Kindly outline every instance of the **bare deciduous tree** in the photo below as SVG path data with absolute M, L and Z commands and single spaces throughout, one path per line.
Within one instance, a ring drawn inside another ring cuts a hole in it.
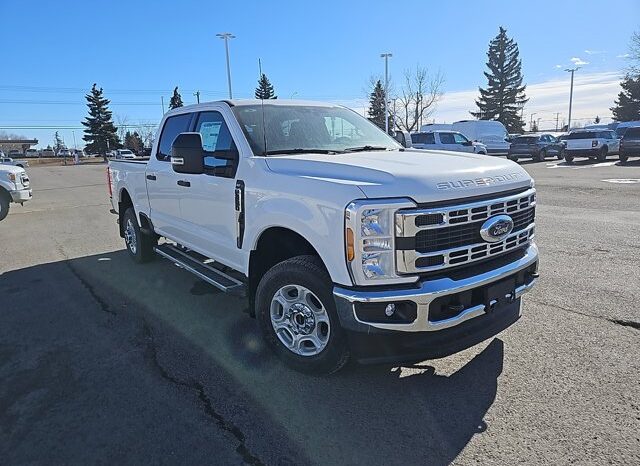
M 425 120 L 435 111 L 435 107 L 437 103 L 441 98 L 443 94 L 444 77 L 440 71 L 433 74 L 429 73 L 427 68 L 416 66 L 415 70 L 405 69 L 403 84 L 394 99 L 391 110 L 395 124 L 399 129 L 410 132 L 419 130 L 421 124 Z
M 119 114 L 116 114 L 115 117 L 118 137 L 121 142 L 123 142 L 127 131 L 127 125 L 129 120 L 128 116 Z

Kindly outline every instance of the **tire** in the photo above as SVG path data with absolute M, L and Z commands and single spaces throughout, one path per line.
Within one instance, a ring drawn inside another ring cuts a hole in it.
M 258 285 L 256 293 L 256 316 L 264 339 L 278 357 L 295 370 L 306 373 L 320 375 L 327 375 L 338 371 L 348 362 L 350 354 L 345 333 L 341 327 L 332 293 L 332 282 L 321 260 L 315 256 L 298 256 L 277 264 L 265 274 Z
M 621 164 L 626 164 L 629 158 L 629 156 L 622 153 L 619 153 L 619 159 Z
M 2 221 L 8 215 L 10 206 L 10 198 L 8 193 L 2 189 L 0 187 L 0 221 Z
M 546 151 L 545 149 L 541 149 L 536 159 L 539 162 L 544 162 L 546 158 Z
M 597 161 L 602 162 L 606 161 L 608 151 L 606 147 L 603 147 L 600 151 L 597 156 Z
M 144 263 L 153 260 L 155 256 L 153 248 L 157 245 L 157 239 L 153 236 L 147 235 L 141 232 L 133 207 L 129 207 L 125 212 L 123 219 L 123 229 L 125 236 L 125 243 L 127 251 L 132 259 L 138 263 Z
M 519 161 L 518 160 L 518 156 L 514 155 L 508 155 L 507 158 L 512 161 L 515 162 Z
M 560 149 L 557 155 L 557 159 L 559 160 L 562 160 L 564 157 L 564 150 Z
M 572 164 L 574 159 L 573 155 L 564 154 L 564 158 L 567 164 Z

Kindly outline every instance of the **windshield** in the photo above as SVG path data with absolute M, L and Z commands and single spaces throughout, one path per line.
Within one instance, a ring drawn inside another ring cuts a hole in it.
M 341 107 L 286 105 L 264 105 L 264 117 L 261 105 L 241 105 L 232 108 L 255 155 L 273 155 L 281 153 L 326 152 L 336 153 L 360 150 L 389 150 L 402 148 L 397 142 L 360 115 L 348 109 Z M 266 127 L 266 133 L 262 130 Z
M 538 138 L 536 137 L 518 137 L 513 140 L 513 144 L 532 144 L 536 143 Z
M 597 137 L 597 136 L 596 132 L 588 132 L 582 131 L 584 132 L 578 132 L 570 133 L 566 138 L 567 140 L 584 139 L 593 139 Z

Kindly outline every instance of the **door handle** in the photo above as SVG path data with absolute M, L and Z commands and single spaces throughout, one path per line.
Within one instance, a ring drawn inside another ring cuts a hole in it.
M 190 187 L 191 185 L 192 184 L 188 181 L 184 180 L 178 180 L 177 183 L 180 186 L 186 187 Z
M 150 180 L 155 181 L 157 179 L 156 175 L 152 174 L 147 174 L 146 177 L 147 180 Z

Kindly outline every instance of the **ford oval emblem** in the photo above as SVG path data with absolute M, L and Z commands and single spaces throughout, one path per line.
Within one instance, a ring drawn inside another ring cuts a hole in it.
M 498 242 L 503 240 L 510 234 L 513 229 L 514 225 L 512 218 L 507 215 L 497 215 L 486 220 L 481 227 L 480 231 L 480 235 L 485 241 L 493 243 L 494 242 Z

